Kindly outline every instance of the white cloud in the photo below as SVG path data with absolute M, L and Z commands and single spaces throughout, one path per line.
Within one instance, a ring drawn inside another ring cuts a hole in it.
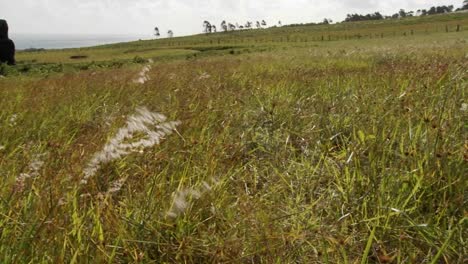
M 307 0 L 280 0 L 274 1 L 256 0 L 216 0 L 200 1 L 178 0 L 14 0 L 0 0 L 0 18 L 6 18 L 10 25 L 11 31 L 23 33 L 62 33 L 85 34 L 151 34 L 153 26 L 158 26 L 163 32 L 173 28 L 176 35 L 199 33 L 202 28 L 202 21 L 208 20 L 218 25 L 224 19 L 233 22 L 244 23 L 248 20 L 259 20 L 264 19 L 273 24 L 280 20 L 284 23 L 317 22 L 326 17 L 341 21 L 349 13 L 362 13 L 378 11 L 388 14 L 396 13 L 400 8 L 411 10 L 429 7 L 433 5 L 450 5 L 461 6 L 462 1 L 444 0 L 429 1 L 423 0 Z

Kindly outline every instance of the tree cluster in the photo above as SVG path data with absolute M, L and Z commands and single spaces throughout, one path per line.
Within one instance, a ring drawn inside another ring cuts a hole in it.
M 158 27 L 155 27 L 154 30 L 154 34 L 158 39 L 161 36 L 160 31 Z M 167 32 L 167 36 L 168 38 L 172 38 L 174 36 L 174 32 L 172 30 L 168 30 Z
M 348 14 L 344 22 L 364 21 L 375 20 L 380 20 L 384 19 L 384 16 L 379 12 L 374 12 L 376 13 L 363 15 L 357 14 Z
M 344 22 L 367 21 L 375 20 L 392 19 L 396 19 L 415 16 L 415 15 L 419 16 L 423 16 L 439 14 L 450 13 L 455 11 L 468 10 L 468 0 L 464 0 L 462 7 L 455 10 L 454 5 L 445 6 L 447 5 L 439 6 L 434 6 L 428 9 L 420 9 L 416 11 L 418 12 L 410 11 L 408 12 L 403 9 L 401 9 L 396 13 L 390 16 L 383 16 L 380 12 L 376 12 L 372 14 L 360 15 L 362 14 L 348 14 Z
M 223 20 L 220 25 L 220 30 L 224 32 L 239 30 L 249 29 L 253 29 L 254 27 L 259 29 L 267 27 L 267 23 L 265 20 L 257 21 L 255 23 L 251 21 L 248 21 L 244 24 L 234 23 L 228 22 L 225 20 Z M 208 21 L 204 21 L 203 24 L 203 32 L 208 34 L 211 33 L 215 33 L 217 32 L 217 28 L 215 25 Z M 281 25 L 281 21 L 279 21 L 278 25 Z
M 324 25 L 328 25 L 333 23 L 334 22 L 333 20 L 328 18 L 324 18 L 322 22 L 316 23 L 313 22 L 309 23 L 297 23 L 285 25 L 282 27 L 290 27 L 305 26 L 309 26 Z
M 457 11 L 466 10 L 468 10 L 468 0 L 464 0 L 463 5 L 462 7 L 457 9 Z
M 448 6 L 442 5 L 444 6 L 434 6 L 429 9 L 422 9 L 417 11 L 417 13 L 423 16 L 429 15 L 442 14 L 446 13 L 450 13 L 454 11 L 454 6 L 452 5 Z

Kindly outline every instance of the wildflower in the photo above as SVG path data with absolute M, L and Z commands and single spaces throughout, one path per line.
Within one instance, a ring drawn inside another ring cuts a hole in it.
M 158 145 L 166 136 L 171 135 L 176 128 L 180 123 L 179 121 L 171 122 L 166 122 L 167 118 L 163 115 L 157 113 L 151 112 L 146 108 L 138 108 L 136 114 L 129 117 L 128 118 L 125 126 L 119 129 L 116 135 L 105 145 L 101 151 L 95 154 L 84 170 L 84 177 L 81 182 L 81 184 L 86 184 L 90 178 L 96 174 L 102 165 L 121 158 L 131 153 L 144 151 L 143 149 Z M 143 134 L 143 136 L 137 136 L 137 134 Z
M 1 145 L 0 146 L 0 151 L 7 149 L 6 148 L 5 146 Z

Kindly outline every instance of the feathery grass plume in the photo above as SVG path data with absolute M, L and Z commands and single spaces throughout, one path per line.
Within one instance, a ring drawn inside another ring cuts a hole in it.
M 212 180 L 212 185 L 205 181 L 203 181 L 200 187 L 187 188 L 176 192 L 172 195 L 174 197 L 171 209 L 166 213 L 166 216 L 172 218 L 176 218 L 180 215 L 186 212 L 190 204 L 190 200 L 197 200 L 201 198 L 205 194 L 211 191 L 220 184 L 217 180 L 213 178 Z
M 147 65 L 142 68 L 143 69 L 139 72 L 138 76 L 139 77 L 132 82 L 139 84 L 143 84 L 150 80 L 150 76 L 149 78 L 148 73 L 151 69 L 151 66 L 149 65 Z
M 125 183 L 127 179 L 128 178 L 123 178 L 116 180 L 111 183 L 109 188 L 107 192 L 107 194 L 111 194 L 119 192 Z
M 90 178 L 96 174 L 103 164 L 119 159 L 133 152 L 141 152 L 145 149 L 159 144 L 166 136 L 171 135 L 176 129 L 176 127 L 182 123 L 177 121 L 166 122 L 167 118 L 163 115 L 149 111 L 146 107 L 141 108 L 137 108 L 136 113 L 128 118 L 125 126 L 119 129 L 116 135 L 105 145 L 101 151 L 95 154 L 84 170 L 84 177 L 81 182 L 81 184 L 86 184 Z
M 38 154 L 33 157 L 33 158 L 29 164 L 27 170 L 24 172 L 19 174 L 16 178 L 16 182 L 15 189 L 20 190 L 24 189 L 25 183 L 27 179 L 35 178 L 40 176 L 39 172 L 43 166 L 45 162 L 41 159 L 47 154 Z

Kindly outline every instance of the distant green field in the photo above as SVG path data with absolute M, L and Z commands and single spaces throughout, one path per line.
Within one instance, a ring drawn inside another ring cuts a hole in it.
M 144 49 L 138 50 L 121 48 L 117 49 L 110 48 L 108 49 L 82 49 L 60 50 L 36 52 L 22 52 L 18 53 L 17 59 L 19 62 L 46 63 L 69 63 L 98 61 L 121 60 L 131 60 L 136 56 L 141 55 L 146 57 L 155 58 L 171 56 L 190 55 L 197 51 L 182 49 Z M 78 57 L 79 58 L 73 58 L 73 56 Z
M 18 66 L 0 66 L 0 213 L 0 263 L 463 263 L 467 262 L 468 114 L 468 13 L 388 21 L 316 26 L 287 27 L 125 43 L 88 48 L 17 53 Z
M 418 36 L 430 41 L 432 35 L 437 35 L 441 33 L 448 33 L 447 37 L 456 32 L 459 37 L 465 37 L 468 30 L 468 13 L 458 13 L 460 14 L 440 15 L 399 20 L 392 20 L 346 23 L 331 25 L 318 25 L 274 28 L 255 30 L 246 30 L 224 33 L 206 34 L 168 39 L 139 41 L 135 42 L 106 45 L 97 47 L 76 49 L 58 50 L 31 52 L 18 52 L 17 59 L 21 63 L 29 64 L 54 63 L 83 63 L 109 61 L 130 61 L 136 57 L 163 59 L 191 58 L 198 55 L 205 55 L 236 54 L 248 52 L 279 50 L 297 47 L 309 47 L 322 46 L 326 47 L 338 45 L 365 45 L 370 39 L 382 39 L 386 42 L 391 41 L 406 41 Z M 434 37 L 439 40 L 443 35 Z

